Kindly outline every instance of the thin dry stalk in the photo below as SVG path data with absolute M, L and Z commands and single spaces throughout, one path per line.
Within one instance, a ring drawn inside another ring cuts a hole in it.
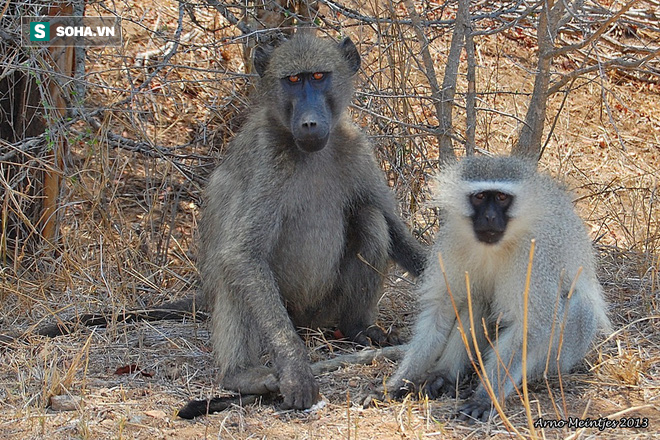
M 534 422 L 532 418 L 531 410 L 528 392 L 527 373 L 527 360 L 528 324 L 529 294 L 536 240 L 532 238 L 530 245 L 529 257 L 525 281 L 525 285 L 523 293 L 523 325 L 522 329 L 523 333 L 522 346 L 522 382 L 523 404 L 527 418 L 528 427 L 533 439 L 537 438 Z M 548 345 L 552 346 L 552 339 Z

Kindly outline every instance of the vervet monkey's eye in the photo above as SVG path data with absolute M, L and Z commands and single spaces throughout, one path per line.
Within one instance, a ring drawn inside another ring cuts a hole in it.
M 481 192 L 482 193 L 478 193 L 470 195 L 469 198 L 470 203 L 475 206 L 478 206 L 484 203 L 486 197 L 485 193 Z

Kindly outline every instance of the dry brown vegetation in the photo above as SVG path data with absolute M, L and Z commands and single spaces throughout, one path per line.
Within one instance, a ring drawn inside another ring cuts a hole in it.
M 249 106 L 250 78 L 244 74 L 241 32 L 204 3 L 181 9 L 175 2 L 116 1 L 109 11 L 104 4 L 88 3 L 87 15 L 119 14 L 123 19 L 124 46 L 87 51 L 85 110 L 51 128 L 53 133 L 67 138 L 71 151 L 63 171 L 57 241 L 0 253 L 0 332 L 26 335 L 0 347 L 0 438 L 97 439 L 271 438 L 276 439 L 439 438 L 655 438 L 660 432 L 660 211 L 658 207 L 660 168 L 660 77 L 644 77 L 625 70 L 597 71 L 573 84 L 572 91 L 551 97 L 542 168 L 565 181 L 576 193 L 576 204 L 599 250 L 601 272 L 615 332 L 600 341 L 578 372 L 531 387 L 531 414 L 548 419 L 647 418 L 648 427 L 607 429 L 528 428 L 523 405 L 515 396 L 507 401 L 506 415 L 519 433 L 513 435 L 499 417 L 486 424 L 469 425 L 450 419 L 459 401 L 447 398 L 431 401 L 408 399 L 363 410 L 359 398 L 392 373 L 396 364 L 381 359 L 368 366 L 349 366 L 320 377 L 324 406 L 309 412 L 281 411 L 269 404 L 239 407 L 193 421 L 177 419 L 176 410 L 189 399 L 217 395 L 206 322 L 111 324 L 106 328 L 82 328 L 69 335 L 51 339 L 33 335 L 42 324 L 108 309 L 116 311 L 150 306 L 189 295 L 197 286 L 194 237 L 204 179 L 219 159 Z M 417 62 L 420 49 L 412 28 L 398 21 L 366 21 L 329 10 L 331 2 L 323 2 L 323 33 L 350 35 L 364 57 L 352 111 L 357 122 L 371 135 L 409 223 L 424 240 L 432 240 L 435 218 L 425 206 L 427 181 L 437 167 L 438 143 L 432 129 L 438 122 L 426 76 Z M 475 143 L 482 152 L 507 153 L 515 142 L 534 81 L 536 38 L 524 23 L 503 32 L 476 38 L 478 108 Z M 416 311 L 411 285 L 392 275 L 381 303 L 383 324 L 407 328 Z M 317 330 L 305 335 L 314 361 L 357 349 Z M 425 28 L 438 77 L 442 75 L 451 37 L 451 26 Z M 344 3 L 367 17 L 408 17 L 403 2 L 376 1 Z M 658 23 L 642 30 L 622 27 L 607 34 L 616 41 L 639 38 L 659 47 Z M 31 148 L 11 157 L 0 149 L 0 166 L 50 167 Z M 3 219 L 23 205 L 13 203 L 23 196 L 2 171 Z M 453 19 L 454 4 L 419 2 L 427 20 Z M 463 136 L 466 82 L 460 67 L 455 125 L 459 137 Z M 554 61 L 557 72 L 570 72 L 579 57 L 568 55 Z M 55 411 L 52 396 L 70 396 L 72 411 Z M 658 14 L 658 1 L 638 1 L 637 9 Z M 624 4 L 613 0 L 601 3 L 616 9 Z

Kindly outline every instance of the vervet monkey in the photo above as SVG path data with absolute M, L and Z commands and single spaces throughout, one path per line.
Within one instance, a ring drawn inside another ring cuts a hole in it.
M 398 369 L 387 384 L 387 390 L 399 396 L 414 388 L 421 388 L 432 397 L 455 388 L 472 365 L 459 329 L 456 314 L 461 318 L 474 360 L 465 273 L 469 273 L 474 329 L 478 346 L 483 358 L 488 379 L 499 399 L 503 400 L 522 383 L 522 365 L 524 295 L 531 242 L 535 242 L 528 297 L 527 376 L 530 380 L 540 377 L 547 368 L 549 374 L 568 371 L 583 359 L 599 329 L 608 330 L 609 324 L 601 287 L 597 279 L 594 252 L 584 224 L 575 212 L 570 196 L 554 179 L 537 171 L 534 163 L 512 157 L 470 157 L 459 161 L 438 173 L 434 202 L 442 223 L 419 285 L 421 310 L 415 326 L 411 343 Z M 474 394 L 459 410 L 459 417 L 486 420 L 492 412 L 492 402 L 482 380 Z M 438 253 L 444 262 L 445 274 L 441 271 Z

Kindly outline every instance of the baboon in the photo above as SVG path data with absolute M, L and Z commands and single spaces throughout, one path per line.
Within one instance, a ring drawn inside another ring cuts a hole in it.
M 318 398 L 318 386 L 309 363 L 305 346 L 295 327 L 320 327 L 334 325 L 347 337 L 361 344 L 388 344 L 388 333 L 374 324 L 383 276 L 390 258 L 414 275 L 419 275 L 424 264 L 424 249 L 412 236 L 396 212 L 394 198 L 364 134 L 351 121 L 346 109 L 353 95 L 352 78 L 360 66 L 360 55 L 350 38 L 337 42 L 300 32 L 273 50 L 257 48 L 253 65 L 260 76 L 255 103 L 242 129 L 231 141 L 226 158 L 210 177 L 199 233 L 200 251 L 198 260 L 205 301 L 211 312 L 212 344 L 222 386 L 245 394 L 280 393 L 285 408 L 302 409 L 312 406 Z M 268 351 L 273 368 L 263 366 L 260 356 Z
M 435 200 L 442 222 L 419 284 L 421 312 L 414 328 L 412 341 L 398 369 L 387 384 L 387 389 L 398 397 L 416 388 L 432 397 L 454 389 L 472 364 L 459 330 L 458 316 L 465 330 L 473 354 L 465 272 L 469 275 L 474 328 L 478 347 L 483 356 L 486 375 L 497 397 L 502 400 L 522 383 L 522 361 L 524 296 L 531 241 L 536 240 L 528 295 L 527 376 L 531 380 L 544 374 L 547 365 L 548 374 L 568 371 L 582 360 L 598 330 L 609 330 L 606 307 L 596 273 L 594 252 L 583 223 L 576 213 L 568 193 L 552 178 L 538 172 L 534 163 L 511 157 L 472 157 L 461 160 L 439 173 Z M 491 414 L 492 402 L 482 380 L 471 397 L 459 410 L 459 418 L 486 420 Z M 440 268 L 438 253 L 444 262 L 445 274 Z

